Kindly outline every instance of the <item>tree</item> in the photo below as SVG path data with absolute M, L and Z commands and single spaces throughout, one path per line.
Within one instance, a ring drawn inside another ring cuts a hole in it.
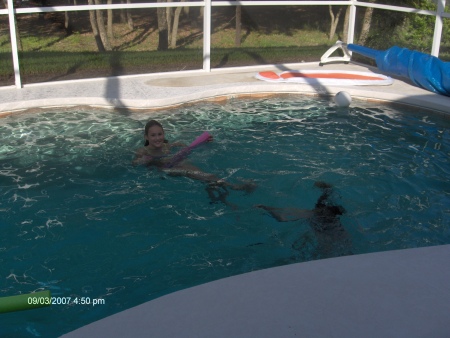
M 97 20 L 98 30 L 105 49 L 107 51 L 111 51 L 112 49 L 106 30 L 103 13 L 104 12 L 100 10 L 96 10 L 95 12 Z M 102 4 L 102 0 L 95 0 L 95 4 L 98 5 Z
M 171 40 L 171 48 L 176 48 L 177 36 L 179 22 L 179 18 L 183 7 L 179 6 L 181 7 L 177 7 L 174 14 L 173 23 L 172 33 Z M 186 0 L 180 0 L 180 2 L 184 2 Z
M 171 36 L 172 28 L 172 8 L 167 6 L 166 11 L 167 26 L 168 32 L 167 30 L 168 40 L 168 45 L 171 45 L 171 40 L 172 34 Z M 172 2 L 172 0 L 165 0 L 168 2 Z
M 240 47 L 241 43 L 241 38 L 242 18 L 242 10 L 241 5 L 237 5 L 239 6 L 236 6 L 236 11 L 235 18 L 236 26 L 235 41 L 235 45 L 236 47 Z
M 108 9 L 107 12 L 107 35 L 111 42 L 112 41 L 114 40 L 113 25 L 113 13 L 112 9 Z M 112 0 L 107 0 L 107 4 L 109 5 L 112 4 Z
M 348 43 L 348 32 L 349 26 L 350 10 L 350 6 L 347 6 L 347 7 L 344 18 L 343 30 L 343 34 L 342 41 L 346 43 Z
M 330 27 L 329 38 L 330 42 L 332 40 L 335 34 L 337 26 L 339 22 L 340 16 L 342 12 L 342 7 L 339 7 L 337 14 L 335 15 L 333 11 L 332 5 L 329 5 L 329 11 L 331 19 L 331 23 Z
M 366 29 L 368 34 L 364 44 L 370 47 L 377 49 L 387 49 L 394 45 L 421 51 L 429 51 L 431 47 L 435 20 L 434 16 L 422 15 L 411 13 L 404 13 L 389 11 L 381 11 L 377 10 L 372 13 L 372 19 L 370 22 L 370 30 Z M 433 0 L 398 0 L 395 5 L 420 9 L 432 10 L 436 10 L 436 5 Z
M 91 10 L 89 12 L 89 17 L 94 37 L 97 47 L 100 52 L 104 52 L 105 48 L 99 34 L 95 11 Z M 95 1 L 91 0 L 87 0 L 89 5 L 93 5 Z
M 94 36 L 98 49 L 101 52 L 108 51 L 112 50 L 106 31 L 102 11 L 97 10 L 93 11 L 89 11 L 90 21 Z M 88 0 L 88 5 L 94 5 L 94 0 Z M 101 4 L 101 0 L 95 0 L 95 4 Z
M 120 19 L 122 23 L 127 23 L 128 26 L 130 30 L 134 29 L 134 23 L 130 12 L 127 8 L 126 10 L 122 9 L 120 12 Z M 129 4 L 132 2 L 130 0 L 126 0 L 126 3 Z M 125 0 L 121 0 L 121 3 L 125 3 Z
M 157 13 L 158 29 L 159 35 L 158 46 L 158 50 L 168 50 L 168 24 L 167 19 L 166 8 L 157 8 Z M 164 0 L 157 0 L 158 3 L 166 2 Z
M 368 38 L 372 20 L 373 12 L 373 8 L 370 7 L 366 7 L 364 16 L 363 20 L 363 24 L 359 38 L 358 42 L 360 45 L 364 45 L 366 43 L 367 39 Z M 376 1 L 374 0 L 369 0 L 370 3 L 374 3 Z
M 71 35 L 73 31 L 72 20 L 71 16 L 67 10 L 65 13 L 64 11 L 64 27 L 67 35 Z M 71 0 L 67 0 L 67 2 L 69 5 L 71 4 Z M 76 0 L 74 0 L 74 5 L 76 5 Z

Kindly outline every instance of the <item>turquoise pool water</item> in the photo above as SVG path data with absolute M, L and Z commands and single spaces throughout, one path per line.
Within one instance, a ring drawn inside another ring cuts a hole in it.
M 96 320 L 177 290 L 229 276 L 269 267 L 321 258 L 316 235 L 307 220 L 279 223 L 254 204 L 312 209 L 322 192 L 313 185 L 318 180 L 334 185 L 333 201 L 347 209 L 340 221 L 351 239 L 351 251 L 355 254 L 450 243 L 450 165 L 448 160 L 450 152 L 449 120 L 437 115 L 419 111 L 409 112 L 369 103 L 355 102 L 352 108 L 339 110 L 327 102 L 312 98 L 295 99 L 239 100 L 220 105 L 206 103 L 171 111 L 147 113 L 112 112 L 84 109 L 11 116 L 0 120 L 0 270 L 0 297 L 50 288 L 53 297 L 89 299 L 90 304 L 63 304 L 41 309 L 0 315 L 0 337 L 55 337 Z M 214 135 L 214 142 L 198 148 L 190 155 L 189 161 L 204 170 L 235 183 L 252 180 L 259 186 L 251 194 L 230 190 L 227 200 L 235 208 L 219 203 L 211 203 L 203 183 L 182 177 L 170 177 L 157 170 L 130 166 L 134 150 L 143 145 L 143 127 L 146 121 L 155 118 L 165 126 L 167 139 L 189 143 L 205 129 Z

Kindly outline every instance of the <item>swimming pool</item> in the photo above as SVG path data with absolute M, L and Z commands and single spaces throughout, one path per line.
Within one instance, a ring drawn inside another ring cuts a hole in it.
M 324 180 L 335 187 L 334 201 L 348 211 L 339 218 L 351 239 L 352 250 L 354 254 L 450 243 L 448 157 L 450 150 L 448 119 L 422 111 L 405 113 L 400 110 L 368 103 L 356 102 L 351 109 L 338 110 L 327 102 L 312 98 L 295 99 L 237 100 L 221 105 L 205 103 L 168 112 L 140 114 L 95 111 L 87 109 L 12 116 L 0 120 L 0 136 L 3 141 L 0 149 L 1 271 L 0 296 L 30 292 L 42 288 L 50 289 L 54 297 L 89 297 L 91 304 L 56 305 L 43 309 L 2 315 L 1 334 L 18 336 L 56 336 L 98 319 L 176 290 L 232 275 L 269 267 L 319 258 L 317 239 L 307 221 L 279 223 L 254 205 L 263 204 L 278 207 L 289 206 L 312 210 L 321 192 L 313 183 Z M 134 150 L 143 144 L 143 126 L 149 118 L 156 118 L 165 126 L 167 138 L 188 143 L 205 129 L 215 136 L 215 142 L 194 150 L 189 160 L 199 167 L 235 183 L 252 180 L 259 186 L 252 194 L 231 190 L 226 200 L 236 208 L 219 203 L 211 203 L 203 183 L 180 177 L 168 177 L 160 172 L 130 165 Z M 93 300 L 103 300 L 97 306 L 92 306 Z

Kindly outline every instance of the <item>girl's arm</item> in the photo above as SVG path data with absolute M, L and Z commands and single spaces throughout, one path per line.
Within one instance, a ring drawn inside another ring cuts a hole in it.
M 186 147 L 187 145 L 181 142 L 174 142 L 169 144 L 168 143 L 169 148 L 176 147 Z

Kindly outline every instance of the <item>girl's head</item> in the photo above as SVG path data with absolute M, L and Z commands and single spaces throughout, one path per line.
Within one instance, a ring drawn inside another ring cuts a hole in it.
M 164 137 L 164 130 L 161 124 L 158 122 L 154 120 L 150 120 L 145 126 L 144 133 L 145 142 L 144 146 L 148 146 L 150 145 L 155 148 L 157 148 L 161 147 L 164 142 L 167 142 Z

